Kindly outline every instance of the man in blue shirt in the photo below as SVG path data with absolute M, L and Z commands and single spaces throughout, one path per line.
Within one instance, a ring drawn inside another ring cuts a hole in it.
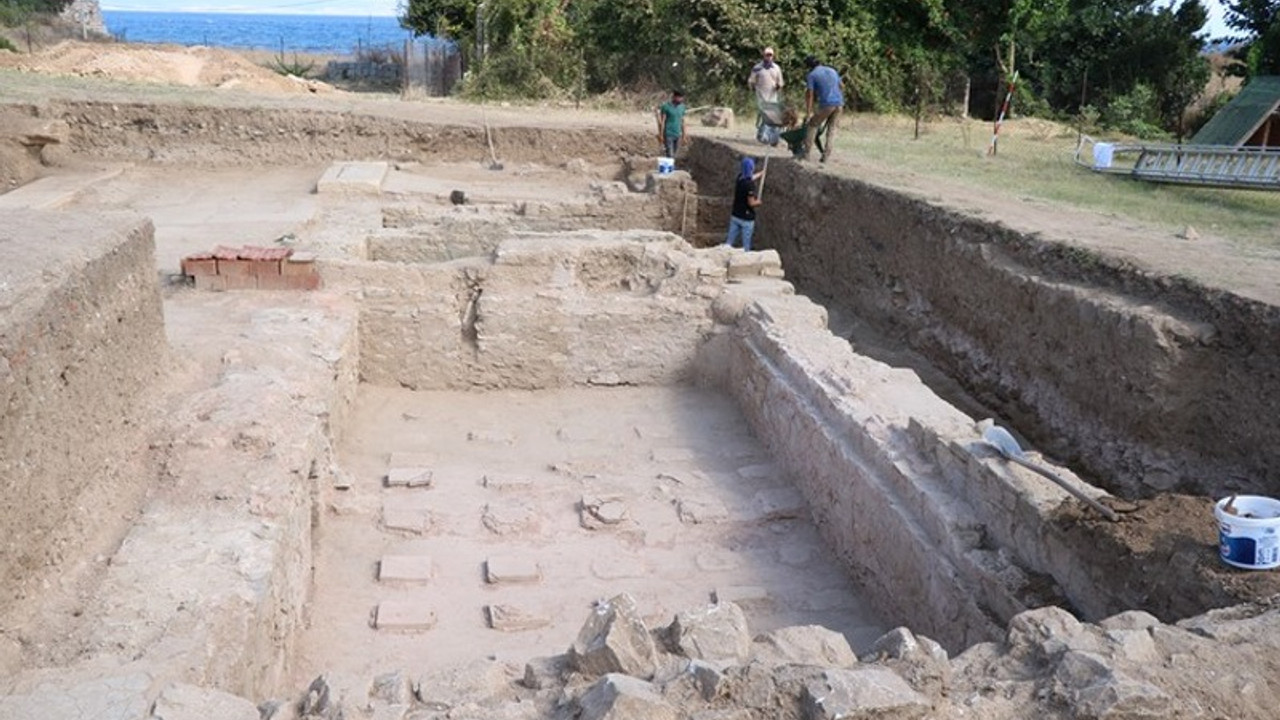
M 812 149 L 818 128 L 826 122 L 826 131 L 820 161 L 825 163 L 833 150 L 835 133 L 844 101 L 842 81 L 836 69 L 821 64 L 815 56 L 810 55 L 805 58 L 805 65 L 809 70 L 806 79 L 806 114 L 808 118 L 805 141 L 804 153 L 800 159 L 807 158 Z

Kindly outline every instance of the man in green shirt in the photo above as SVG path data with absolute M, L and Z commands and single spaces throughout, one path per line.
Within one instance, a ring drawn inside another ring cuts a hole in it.
M 664 148 L 665 156 L 674 159 L 679 146 L 684 137 L 684 125 L 683 120 L 687 108 L 684 103 L 684 92 L 678 89 L 673 91 L 671 100 L 662 104 L 658 110 L 659 139 Z

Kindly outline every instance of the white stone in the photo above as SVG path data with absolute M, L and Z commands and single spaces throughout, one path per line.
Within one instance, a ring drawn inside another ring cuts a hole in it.
M 386 478 L 386 486 L 391 487 L 428 487 L 432 485 L 433 475 L 431 468 L 419 467 L 397 467 L 389 469 Z
M 486 582 L 492 584 L 535 583 L 541 581 L 542 577 L 541 567 L 534 561 L 510 556 L 491 556 L 486 560 L 485 567 Z
M 391 631 L 420 632 L 428 630 L 435 626 L 437 620 L 435 614 L 420 601 L 384 601 L 377 606 L 374 624 L 375 629 Z
M 433 565 L 430 557 L 421 555 L 384 555 L 379 564 L 379 573 L 378 578 L 380 582 L 428 582 L 433 574 Z

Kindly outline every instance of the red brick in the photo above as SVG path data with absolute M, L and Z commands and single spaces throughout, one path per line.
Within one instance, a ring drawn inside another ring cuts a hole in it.
M 235 260 L 239 258 L 241 250 L 242 249 L 218 245 L 220 246 L 215 247 L 212 254 L 217 260 Z
M 214 276 L 218 274 L 217 261 L 211 257 L 207 258 L 201 258 L 194 256 L 190 256 L 182 260 L 182 271 L 184 275 L 195 276 Z
M 243 275 L 219 275 L 225 279 L 227 290 L 249 290 L 258 288 L 257 276 L 245 274 Z
M 230 260 L 218 259 L 218 274 L 226 276 L 252 276 L 252 271 L 251 267 L 253 262 L 245 260 Z
M 226 277 L 217 275 L 195 275 L 195 285 L 198 290 L 215 291 L 223 291 L 227 289 Z
M 265 248 L 263 259 L 274 260 L 284 260 L 291 256 L 294 251 L 290 248 Z
M 281 272 L 281 264 L 279 260 L 268 260 L 259 258 L 250 261 L 250 273 L 257 276 L 264 276 L 279 275 Z
M 265 275 L 257 278 L 259 289 L 270 290 L 314 290 L 320 287 L 320 278 L 318 274 L 310 275 Z
M 281 262 L 281 273 L 285 275 L 298 275 L 302 276 L 319 274 L 315 262 L 311 261 L 307 261 L 301 262 L 290 259 Z

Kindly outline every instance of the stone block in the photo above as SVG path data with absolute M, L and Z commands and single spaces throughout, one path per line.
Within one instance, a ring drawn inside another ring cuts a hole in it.
M 520 684 L 529 689 L 540 690 L 559 686 L 564 673 L 569 669 L 569 659 L 567 655 L 534 658 L 526 663 L 524 672 Z
M 382 525 L 384 529 L 400 532 L 405 532 L 420 535 L 426 532 L 429 526 L 429 515 L 426 510 L 419 508 L 398 507 L 391 503 L 386 503 L 382 511 Z
M 387 487 L 430 487 L 433 480 L 433 472 L 430 468 L 420 467 L 395 467 L 388 470 L 385 481 Z
M 579 503 L 580 517 L 580 524 L 583 528 L 594 530 L 619 525 L 627 518 L 628 509 L 621 495 L 608 495 L 602 496 L 584 495 Z
M 381 193 L 384 180 L 389 171 L 389 163 L 376 161 L 352 162 L 336 162 L 331 165 L 317 182 L 316 193 L 323 195 L 377 195 Z
M 227 720 L 259 720 L 260 714 L 256 705 L 247 699 L 219 691 L 180 683 L 176 683 L 167 687 L 156 700 L 151 716 L 155 720 L 205 720 L 209 718 L 217 718 Z
M 931 711 L 931 705 L 926 697 L 915 691 L 899 676 L 889 669 L 877 666 L 863 666 L 853 669 L 831 668 L 806 681 L 802 697 L 803 719 L 808 720 L 837 720 L 853 718 L 874 718 L 886 720 L 917 720 L 926 716 Z
M 729 515 L 728 511 L 724 504 L 716 498 L 704 497 L 683 497 L 677 502 L 678 515 L 681 522 L 687 524 L 700 524 L 720 522 L 728 519 Z
M 435 615 L 422 601 L 406 601 L 397 600 L 380 602 L 375 612 L 374 625 L 375 629 L 396 632 L 421 632 L 429 630 L 435 626 L 437 620 Z
M 851 668 L 859 663 L 845 636 L 819 625 L 785 627 L 761 634 L 754 640 L 753 653 L 756 658 L 765 663 L 775 665 L 795 664 L 821 666 L 836 668 Z
M 675 720 L 680 716 L 672 706 L 666 702 L 653 684 L 624 674 L 610 673 L 601 678 L 580 699 L 581 712 L 578 716 L 579 720 Z
M 525 610 L 515 606 L 504 604 L 487 605 L 485 609 L 487 623 L 491 629 L 503 632 L 521 632 L 545 627 L 550 624 L 550 619 L 546 616 Z
M 688 671 L 691 675 L 702 699 L 708 702 L 715 700 L 719 695 L 724 685 L 724 674 L 717 666 L 702 660 L 695 660 L 689 663 Z
M 644 679 L 652 678 L 656 670 L 657 652 L 654 642 L 630 595 L 624 593 L 605 601 L 598 601 L 580 631 L 569 652 L 572 667 L 583 675 L 596 676 L 612 673 L 622 673 Z
M 506 718 L 500 707 L 510 701 L 512 685 L 518 679 L 519 667 L 492 659 L 479 659 L 473 661 L 419 674 L 416 685 L 418 698 L 421 703 L 429 707 L 454 708 L 446 717 L 471 720 Z M 460 712 L 461 706 L 471 706 L 471 711 Z M 442 716 L 428 712 L 425 717 L 437 718 Z M 481 711 L 475 706 L 485 707 L 488 711 Z
M 500 536 L 514 536 L 536 534 L 541 527 L 540 516 L 534 509 L 523 503 L 509 503 L 487 503 L 482 512 L 482 523 L 490 532 Z
M 412 683 L 407 675 L 400 670 L 379 675 L 374 678 L 369 690 L 369 697 L 372 702 L 393 705 L 410 705 L 413 701 Z
M 384 555 L 379 564 L 378 581 L 383 582 L 428 582 L 433 574 L 433 564 L 429 556 L 417 555 Z
M 486 582 L 490 584 L 505 584 L 536 583 L 542 580 L 542 572 L 540 566 L 533 560 L 509 556 L 490 556 L 485 563 L 485 574 Z
M 701 121 L 704 126 L 713 127 L 726 128 L 731 129 L 734 124 L 735 116 L 734 109 L 727 107 L 714 107 L 709 109 L 703 116 Z
M 697 609 L 678 613 L 668 631 L 669 642 L 683 655 L 690 658 L 728 664 L 740 664 L 750 657 L 752 642 L 746 617 L 739 606 L 731 602 L 720 602 Z

